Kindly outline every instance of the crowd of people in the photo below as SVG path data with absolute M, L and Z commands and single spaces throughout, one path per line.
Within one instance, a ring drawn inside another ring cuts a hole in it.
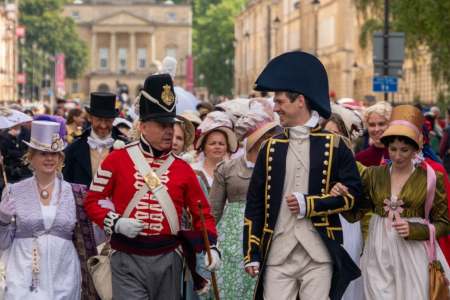
M 157 73 L 147 77 L 130 113 L 117 108 L 117 94 L 92 91 L 87 105 L 55 110 L 59 115 L 21 110 L 17 107 L 0 107 L 0 163 L 2 168 L 0 214 L 0 245 L 3 268 L 1 295 L 6 299 L 206 299 L 325 299 L 363 300 L 450 299 L 448 282 L 450 254 L 449 220 L 450 123 L 440 118 L 440 109 L 407 104 L 394 106 L 382 101 L 367 107 L 356 107 L 330 99 L 326 70 L 317 58 L 304 52 L 289 52 L 273 58 L 255 81 L 255 98 L 231 100 L 217 105 L 202 101 L 196 110 L 177 112 L 174 85 L 171 74 Z M 105 263 L 107 273 L 100 273 Z

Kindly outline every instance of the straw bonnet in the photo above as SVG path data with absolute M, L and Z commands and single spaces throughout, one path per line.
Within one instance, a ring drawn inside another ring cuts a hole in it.
M 183 112 L 178 116 L 181 116 L 185 118 L 191 122 L 192 124 L 197 126 L 201 124 L 202 121 L 199 116 L 199 113 L 196 111 L 187 110 Z
M 195 137 L 195 128 L 191 121 L 190 121 L 186 118 L 182 116 L 177 116 L 176 119 L 176 123 L 180 125 L 183 130 L 184 134 L 184 140 L 185 144 L 184 148 L 186 149 L 191 145 L 193 144 Z
M 30 142 L 24 141 L 25 144 L 34 149 L 46 152 L 60 152 L 64 150 L 65 146 L 64 142 L 59 133 L 60 129 L 60 124 L 55 122 L 47 121 L 32 121 L 31 126 L 31 133 Z
M 381 140 L 383 143 L 383 139 L 390 136 L 403 136 L 408 138 L 415 142 L 419 148 L 422 148 L 423 142 L 423 136 L 421 131 L 424 120 L 424 117 L 419 109 L 411 105 L 400 105 L 393 108 L 389 125 L 388 129 L 382 134 Z
M 249 112 L 245 115 L 238 119 L 235 126 L 235 131 L 238 138 L 240 141 L 247 137 L 246 148 L 246 152 L 250 151 L 257 141 L 262 137 L 268 132 L 279 125 L 274 119 L 274 116 L 270 102 L 270 101 L 264 98 L 255 98 L 250 100 L 249 107 Z
M 197 130 L 200 130 L 201 134 L 196 143 L 195 148 L 199 149 L 201 146 L 205 137 L 212 131 L 221 131 L 227 136 L 227 140 L 229 149 L 232 153 L 236 152 L 238 148 L 238 144 L 236 136 L 233 130 L 233 126 L 232 122 L 229 117 L 225 112 L 218 111 L 214 111 L 208 114 L 199 126 Z

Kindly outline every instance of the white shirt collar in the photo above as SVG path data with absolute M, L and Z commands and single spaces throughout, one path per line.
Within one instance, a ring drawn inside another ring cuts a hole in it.
M 101 138 L 95 133 L 93 129 L 91 129 L 90 138 L 91 136 L 94 140 L 101 141 L 106 140 L 112 136 L 111 133 L 107 136 L 103 138 Z
M 312 128 L 316 127 L 320 119 L 320 117 L 317 111 L 313 110 L 312 110 L 310 119 L 306 122 L 303 126 L 307 127 Z

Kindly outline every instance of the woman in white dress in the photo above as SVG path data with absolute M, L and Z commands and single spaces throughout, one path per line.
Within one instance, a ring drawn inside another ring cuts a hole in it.
M 76 221 L 76 215 L 74 198 L 71 187 L 59 174 L 64 160 L 63 150 L 65 145 L 59 134 L 59 123 L 45 121 L 32 121 L 31 139 L 26 157 L 33 171 L 33 177 L 21 181 L 10 185 L 4 190 L 0 207 L 0 248 L 3 252 L 2 259 L 6 267 L 6 284 L 5 299 L 74 300 L 80 299 L 81 285 L 80 262 L 72 240 Z
M 420 129 L 423 123 L 423 117 L 420 110 L 410 105 L 401 105 L 394 108 L 388 129 L 384 132 L 381 139 L 388 149 L 391 162 L 386 165 L 366 168 L 362 176 L 364 192 L 364 198 L 360 199 L 352 215 L 345 215 L 350 219 L 356 220 L 362 216 L 364 212 L 370 210 L 374 212 L 369 225 L 369 232 L 361 261 L 361 266 L 364 288 L 364 295 L 366 300 L 407 300 L 411 299 L 424 300 L 429 300 L 429 288 L 428 258 L 424 242 L 430 239 L 428 227 L 425 223 L 425 205 L 427 197 L 427 185 L 434 183 L 427 172 L 435 172 L 424 162 L 416 159 L 417 153 L 422 146 L 422 137 Z M 434 196 L 429 217 L 430 222 L 436 229 L 435 235 L 430 238 L 435 239 L 449 234 L 449 227 L 447 201 L 442 174 L 436 172 L 435 189 Z M 448 279 L 449 273 L 449 268 L 441 250 L 436 242 L 437 258 L 441 263 Z M 336 184 L 332 189 L 332 193 L 346 193 L 346 188 L 340 184 Z

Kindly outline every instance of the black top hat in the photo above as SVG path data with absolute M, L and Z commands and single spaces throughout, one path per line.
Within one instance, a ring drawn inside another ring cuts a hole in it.
M 157 74 L 155 75 L 150 75 L 145 81 L 143 90 L 140 91 L 139 108 L 140 121 L 154 120 L 160 122 L 165 122 L 176 123 L 176 101 L 173 83 L 171 76 L 168 74 Z
M 114 118 L 118 116 L 118 111 L 116 108 L 116 95 L 112 93 L 106 92 L 94 92 L 90 94 L 90 107 L 86 107 L 86 111 L 90 114 L 97 117 L 108 118 Z
M 326 71 L 321 62 L 314 56 L 305 52 L 296 51 L 283 54 L 271 60 L 256 80 L 255 86 L 255 90 L 259 91 L 290 92 L 299 93 L 308 98 L 312 109 L 316 110 L 323 118 L 329 118 L 331 114 L 328 86 L 328 79 Z

